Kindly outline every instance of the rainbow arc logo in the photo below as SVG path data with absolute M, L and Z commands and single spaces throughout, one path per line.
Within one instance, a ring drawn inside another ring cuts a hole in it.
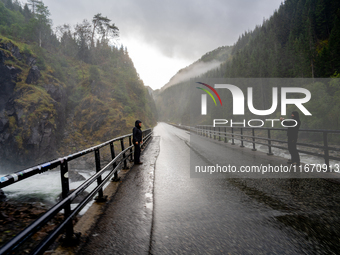
M 206 94 L 202 94 L 201 101 L 202 102 L 201 107 L 201 113 L 202 115 L 206 115 L 207 113 L 207 98 Z M 207 84 L 200 82 L 195 82 L 197 83 L 207 87 L 208 88 L 216 95 L 219 100 L 219 101 L 222 107 L 222 102 L 220 97 L 216 90 L 211 86 Z M 206 92 L 213 100 L 215 104 L 216 107 L 217 105 L 216 101 L 215 99 L 211 92 L 208 90 L 200 87 L 196 87 Z
M 200 82 L 195 82 L 197 83 L 205 86 L 211 90 L 217 97 L 218 98 L 221 105 L 222 107 L 222 102 L 220 97 L 216 90 L 211 86 L 207 84 Z M 197 87 L 197 88 L 202 90 L 206 92 L 213 100 L 215 104 L 216 107 L 217 105 L 216 101 L 214 97 L 211 93 L 211 92 L 206 89 L 199 87 Z

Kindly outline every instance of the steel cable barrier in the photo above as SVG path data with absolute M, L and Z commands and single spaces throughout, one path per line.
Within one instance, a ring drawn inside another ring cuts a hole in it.
M 17 182 L 33 176 L 53 169 L 60 166 L 60 171 L 62 191 L 62 200 L 57 203 L 53 206 L 44 214 L 28 226 L 10 241 L 0 248 L 0 254 L 12 254 L 30 237 L 38 231 L 64 208 L 64 220 L 53 230 L 32 250 L 30 254 L 43 254 L 46 249 L 54 242 L 59 235 L 65 231 L 65 240 L 72 240 L 75 236 L 73 228 L 73 218 L 82 210 L 85 205 L 91 201 L 96 194 L 98 194 L 96 200 L 101 201 L 105 200 L 103 193 L 103 187 L 110 179 L 113 175 L 113 180 L 117 180 L 119 167 L 127 168 L 127 163 L 128 157 L 132 161 L 133 148 L 132 139 L 132 134 L 128 134 L 120 137 L 118 137 L 101 144 L 70 155 L 66 157 L 61 158 L 11 174 L 1 177 L 0 182 L 0 188 L 5 187 Z M 96 174 L 93 175 L 78 187 L 74 191 L 70 193 L 69 187 L 68 168 L 68 162 L 75 159 L 91 153 L 94 152 L 94 156 L 96 169 Z M 71 202 L 93 183 L 97 181 L 97 186 L 71 211 Z M 112 159 L 105 167 L 101 168 L 100 161 L 100 149 L 105 147 L 109 145 Z M 142 147 L 146 146 L 153 133 L 152 129 L 143 130 L 143 142 Z M 121 152 L 116 155 L 113 142 L 120 142 Z M 129 146 L 125 149 L 124 140 L 128 138 Z M 112 168 L 103 180 L 102 175 L 109 170 L 110 166 Z

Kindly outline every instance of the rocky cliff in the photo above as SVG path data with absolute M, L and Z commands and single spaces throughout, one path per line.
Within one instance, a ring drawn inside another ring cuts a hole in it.
M 52 77 L 46 77 L 43 81 L 41 72 L 36 64 L 36 57 L 22 51 L 13 42 L 2 39 L 0 41 L 0 151 L 0 160 L 2 165 L 14 164 L 17 165 L 26 165 L 33 164 L 38 161 L 43 161 L 56 155 L 58 137 L 64 125 L 66 100 L 65 89 Z
M 107 61 L 99 61 L 96 65 L 85 63 L 74 58 L 62 54 L 56 49 L 47 50 L 36 46 L 10 40 L 0 36 L 0 172 L 7 173 L 38 164 L 90 147 L 123 134 L 130 133 L 136 119 L 142 119 L 144 129 L 153 126 L 156 122 L 156 114 L 155 103 L 140 79 L 127 52 L 122 51 L 108 47 L 99 49 L 92 54 L 93 59 L 99 58 L 106 59 L 101 55 L 102 51 L 106 51 Z

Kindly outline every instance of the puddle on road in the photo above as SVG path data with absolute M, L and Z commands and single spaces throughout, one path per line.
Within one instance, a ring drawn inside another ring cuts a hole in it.
M 147 208 L 151 210 L 153 209 L 153 203 L 146 203 L 146 208 Z
M 153 200 L 152 202 L 153 194 L 151 193 L 145 193 L 146 199 L 147 197 L 147 202 L 145 206 L 147 206 L 145 207 L 151 210 L 153 209 Z

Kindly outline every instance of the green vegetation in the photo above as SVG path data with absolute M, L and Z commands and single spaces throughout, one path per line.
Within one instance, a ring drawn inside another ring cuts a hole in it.
M 302 116 L 302 128 L 319 129 L 340 129 L 340 88 L 339 84 L 340 72 L 340 2 L 336 0 L 285 0 L 268 20 L 264 20 L 263 24 L 256 27 L 253 31 L 243 33 L 233 47 L 227 48 L 231 53 L 221 66 L 202 75 L 197 79 L 201 81 L 208 78 L 313 78 L 304 85 L 312 93 L 312 99 L 306 106 L 312 113 L 314 117 Z M 165 89 L 158 94 L 157 101 L 158 114 L 164 120 L 189 124 L 190 118 L 188 118 L 190 112 L 188 99 L 195 91 L 188 89 L 190 82 L 185 82 Z M 254 103 L 257 109 L 269 109 L 271 105 L 271 87 L 264 88 L 260 83 L 254 89 Z M 210 61 L 214 59 L 220 60 L 218 53 L 226 49 L 222 47 L 201 57 Z M 312 81 L 315 78 L 335 78 L 328 82 Z M 231 106 L 229 101 L 223 109 L 225 113 L 231 112 Z M 200 114 L 194 117 L 200 124 Z M 240 85 L 245 95 L 247 90 Z M 180 109 L 170 111 L 174 107 Z M 245 118 L 251 116 L 246 113 Z M 210 120 L 206 124 L 212 124 Z M 288 112 L 293 109 L 289 107 Z M 270 117 L 279 117 L 275 115 Z
M 68 25 L 59 26 L 54 33 L 51 26 L 50 13 L 42 1 L 30 0 L 23 6 L 19 1 L 5 0 L 0 0 L 0 49 L 7 58 L 4 64 L 21 70 L 17 79 L 13 97 L 16 109 L 20 109 L 20 113 L 7 117 L 12 135 L 18 149 L 23 153 L 27 152 L 26 144 L 32 137 L 32 130 L 42 124 L 51 128 L 53 133 L 57 138 L 59 155 L 63 155 L 107 140 L 119 135 L 131 132 L 133 126 L 136 119 L 142 119 L 144 128 L 155 126 L 156 120 L 156 111 L 154 102 L 136 71 L 126 48 L 113 46 L 119 30 L 108 18 L 96 13 L 90 22 L 86 20 L 72 28 Z M 33 58 L 34 64 L 39 68 L 41 76 L 34 84 L 26 84 L 25 82 L 32 65 L 27 61 Z M 16 58 L 12 50 L 6 48 L 8 43 L 19 49 L 21 59 Z
M 233 59 L 225 64 L 223 68 L 226 77 L 291 77 L 312 78 L 329 77 L 340 70 L 340 2 L 335 0 L 286 0 L 274 14 L 260 26 L 257 26 L 252 32 L 243 34 L 233 48 Z

